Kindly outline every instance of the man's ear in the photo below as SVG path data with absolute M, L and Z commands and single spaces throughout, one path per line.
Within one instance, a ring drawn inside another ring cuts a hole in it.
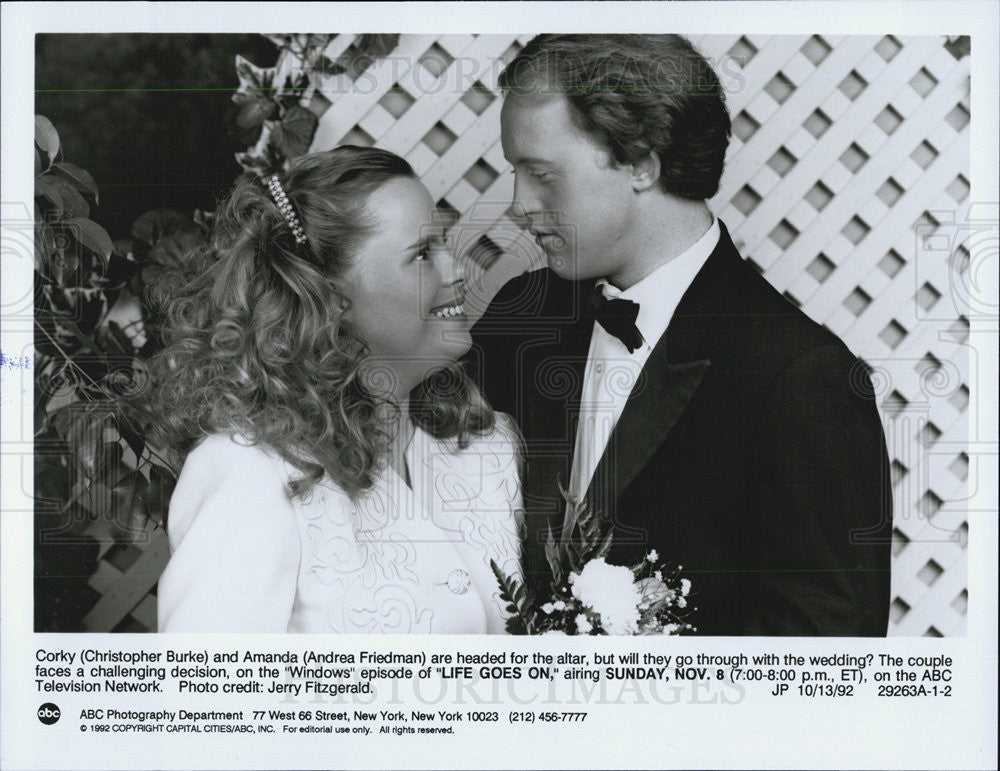
M 660 160 L 656 151 L 650 151 L 646 156 L 631 166 L 631 179 L 633 189 L 637 192 L 642 192 L 649 189 L 657 185 L 660 175 Z

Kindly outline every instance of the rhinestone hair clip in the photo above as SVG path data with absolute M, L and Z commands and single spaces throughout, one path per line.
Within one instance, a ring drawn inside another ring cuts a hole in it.
M 303 244 L 308 240 L 299 219 L 280 182 L 277 174 L 268 177 L 267 184 L 272 198 L 281 212 L 294 236 L 296 244 Z

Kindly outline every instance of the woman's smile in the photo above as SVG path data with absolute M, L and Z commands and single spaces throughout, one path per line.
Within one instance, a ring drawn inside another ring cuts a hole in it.
M 429 312 L 433 317 L 444 319 L 459 318 L 457 317 L 465 318 L 463 299 L 452 300 L 440 305 L 433 307 Z

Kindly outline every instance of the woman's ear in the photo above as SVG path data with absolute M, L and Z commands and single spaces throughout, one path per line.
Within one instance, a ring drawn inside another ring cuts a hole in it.
M 352 315 L 352 304 L 344 291 L 343 282 L 332 288 L 332 301 L 335 305 L 342 318 L 349 321 Z
M 633 190 L 639 193 L 652 188 L 658 183 L 661 168 L 659 156 L 655 151 L 650 151 L 645 157 L 632 164 L 631 169 L 631 178 Z

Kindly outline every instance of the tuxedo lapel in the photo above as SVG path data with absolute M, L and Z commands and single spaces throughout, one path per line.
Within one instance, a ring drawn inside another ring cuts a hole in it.
M 615 503 L 647 463 L 685 411 L 711 364 L 701 350 L 705 333 L 725 299 L 728 284 L 727 273 L 739 256 L 724 225 L 720 222 L 720 240 L 682 298 L 667 329 L 652 351 L 626 403 L 588 487 L 587 499 L 593 509 L 612 515 Z
M 671 364 L 667 358 L 665 345 L 658 345 L 652 352 L 629 397 L 591 480 L 587 493 L 587 499 L 593 509 L 610 514 L 616 501 L 644 467 L 686 409 L 711 363 L 707 359 Z

